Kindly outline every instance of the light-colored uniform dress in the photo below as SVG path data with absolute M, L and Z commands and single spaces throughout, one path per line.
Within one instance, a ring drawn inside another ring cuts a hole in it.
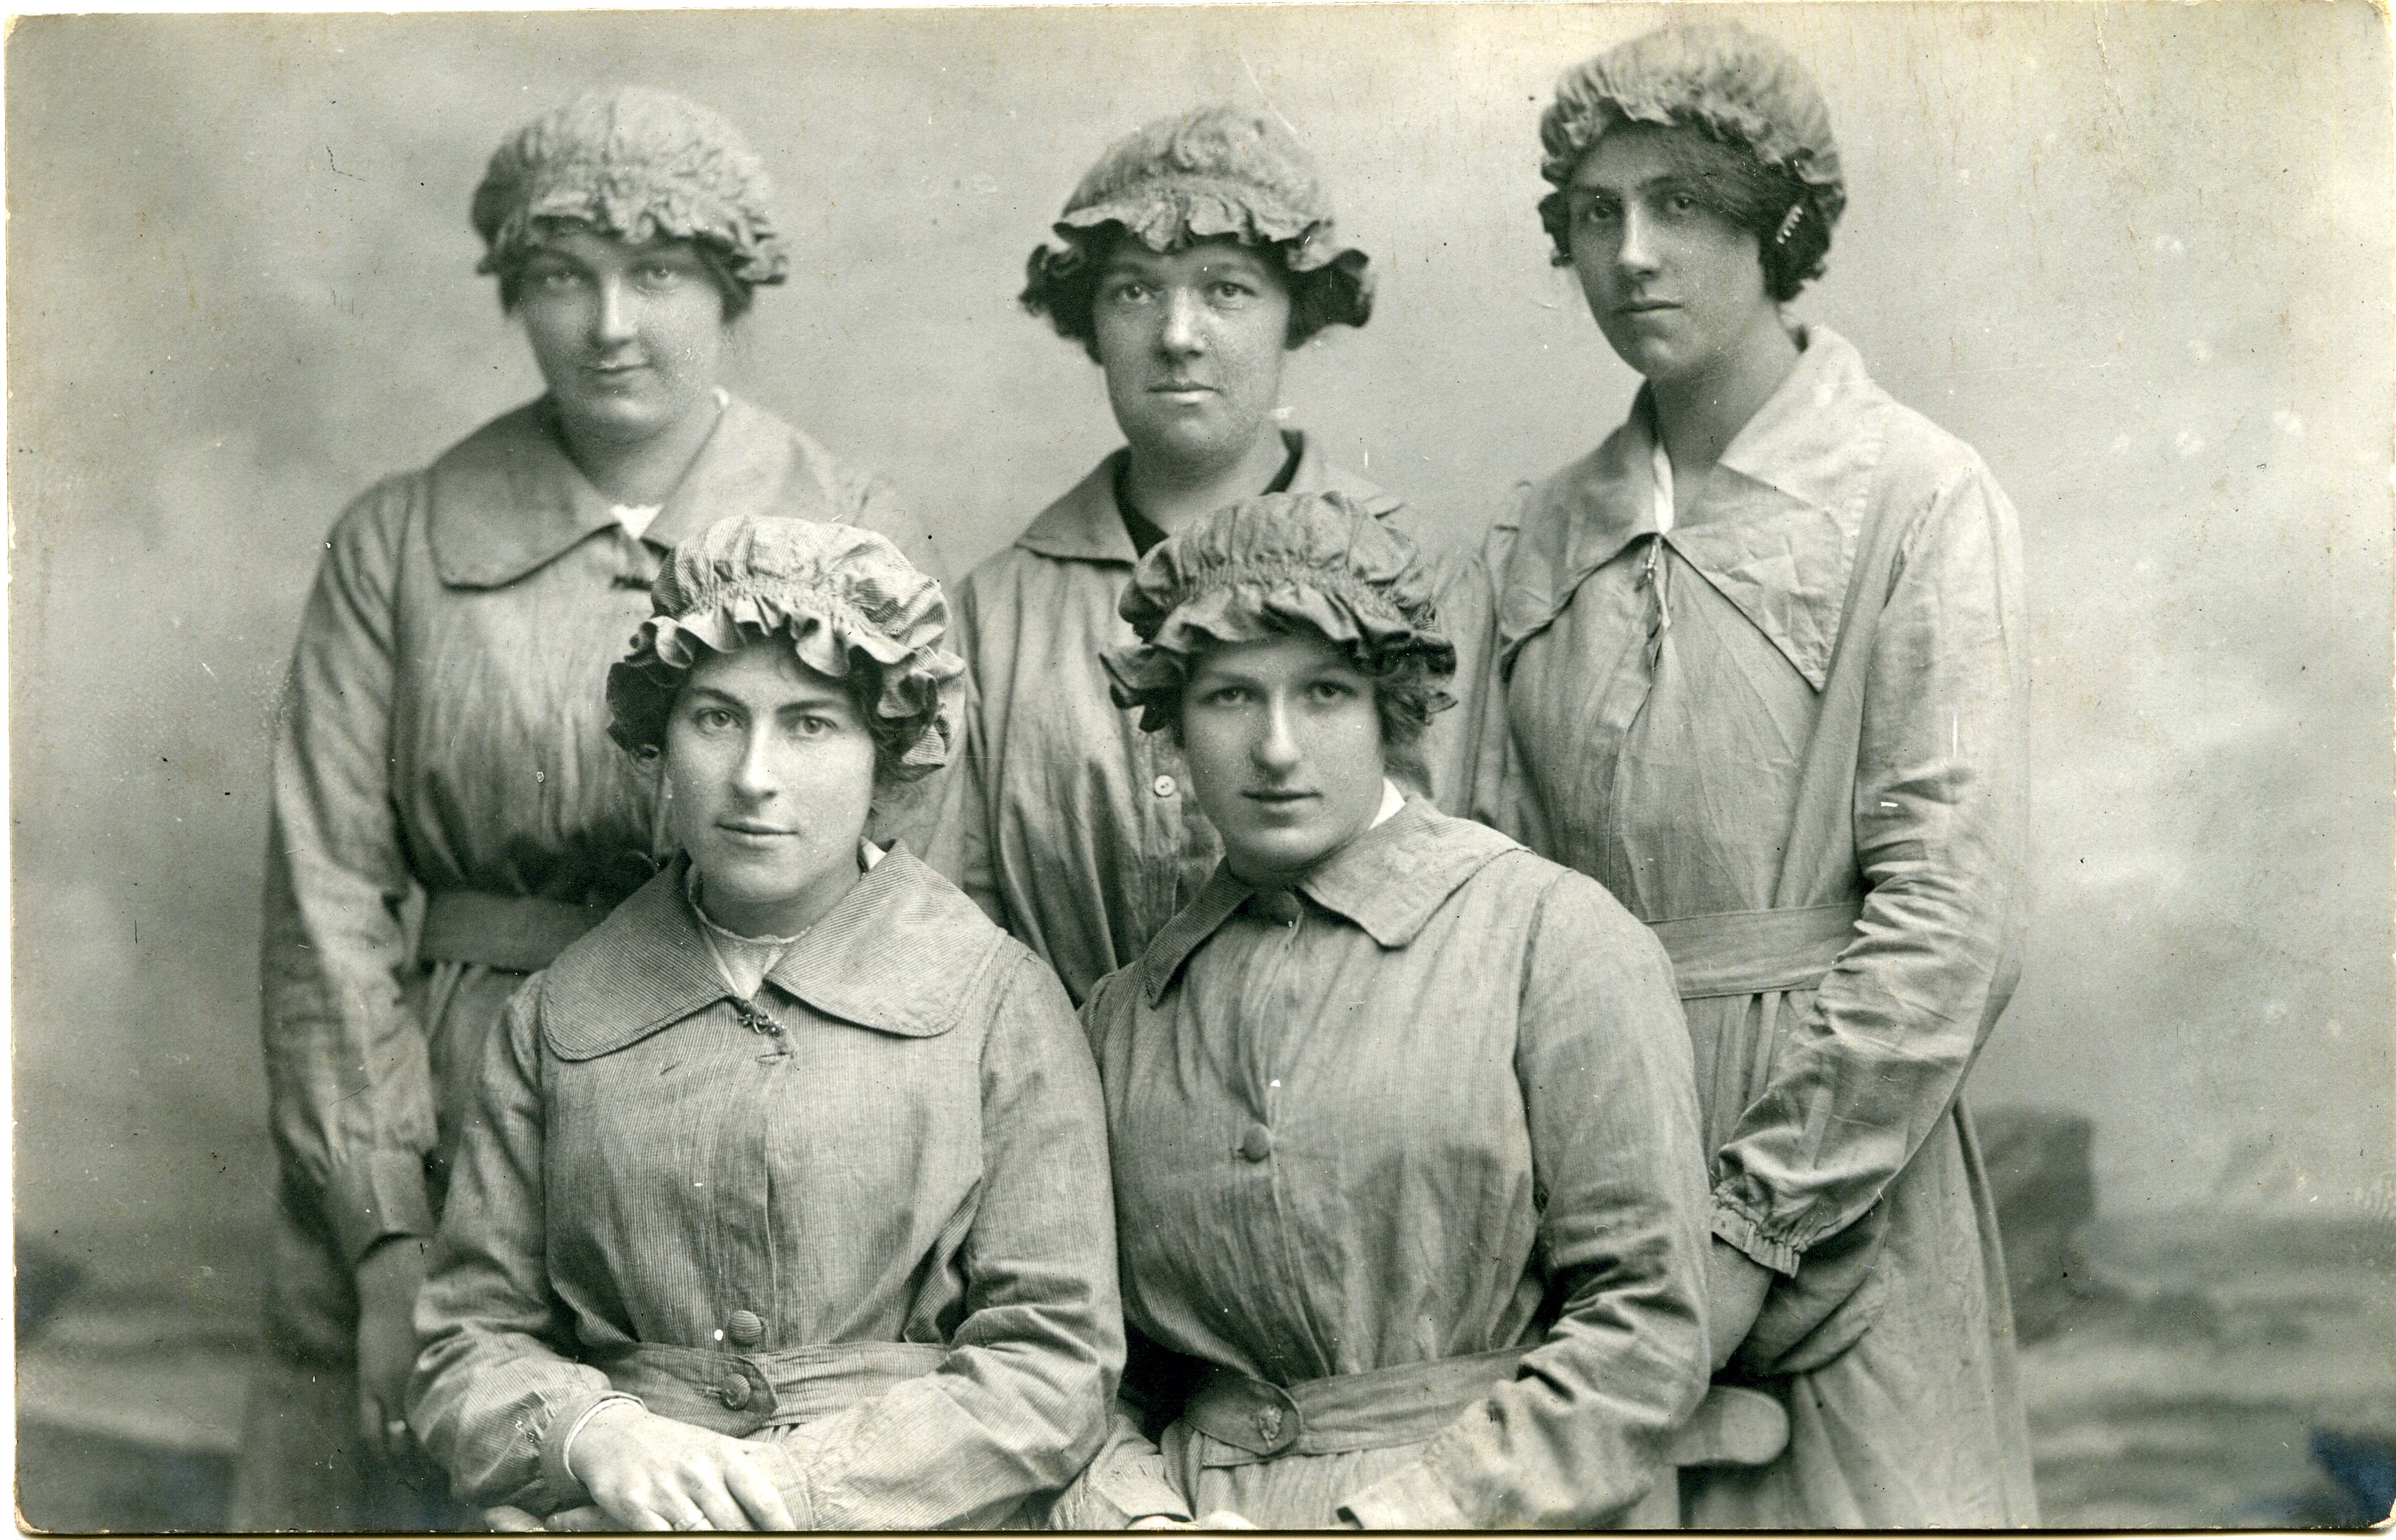
M 1667 943 L 1687 1011 L 1713 1175 L 1713 1232 L 1778 1275 L 1732 1371 L 1781 1395 L 1792 1423 L 1787 1455 L 1762 1469 L 1710 1468 L 1688 1475 L 1684 1515 L 1693 1527 L 2004 1526 L 2035 1521 L 1995 1214 L 1958 1092 L 2015 985 L 2022 912 L 2024 625 L 2015 512 L 1974 452 L 1875 387 L 1848 342 L 1813 326 L 1792 374 L 1726 448 L 1700 499 L 1660 535 L 1648 398 L 1599 449 L 1527 491 L 1491 535 L 1499 676 L 1477 795 L 1484 816 L 1549 856 L 1598 878 Z
M 469 1499 L 545 1513 L 589 1500 L 564 1461 L 566 1440 L 605 1395 L 629 1392 L 659 1414 L 752 1440 L 802 1528 L 984 1526 L 1009 1519 L 1070 1480 L 1098 1445 L 1123 1354 L 1101 1106 L 1088 1050 L 1054 975 L 903 846 L 872 862 L 827 914 L 748 976 L 720 950 L 688 894 L 685 863 L 668 868 L 515 997 L 489 1046 L 418 1318 L 427 1344 L 411 1395 L 411 1423 Z
M 281 1181 L 267 1317 L 267 1360 L 250 1402 L 233 1522 L 243 1529 L 407 1525 L 406 1496 L 356 1445 L 354 1264 L 384 1237 L 430 1235 L 460 1114 L 488 1033 L 512 989 L 654 872 L 651 792 L 605 731 L 604 675 L 650 609 L 648 588 L 671 545 L 735 512 L 855 524 L 888 536 L 920 566 L 933 561 L 928 537 L 892 495 L 768 413 L 726 397 L 712 434 L 639 538 L 566 458 L 545 398 L 493 420 L 419 471 L 388 479 L 353 503 L 334 528 L 303 620 L 275 737 L 262 952 L 263 1042 Z
M 953 825 L 940 832 L 961 870 L 961 883 L 988 912 L 1055 968 L 1077 1002 L 1105 975 L 1131 962 L 1207 879 L 1220 856 L 1220 840 L 1191 796 L 1179 753 L 1166 736 L 1140 733 L 1136 717 L 1113 705 L 1099 654 L 1138 640 L 1116 612 L 1138 556 L 1114 492 L 1125 450 L 1111 455 L 967 578 L 958 597 L 955 644 L 969 663 L 975 685 Z M 1298 457 L 1287 492 L 1341 491 L 1384 520 L 1404 520 L 1404 503 L 1324 460 L 1318 449 L 1289 433 Z
M 1283 895 L 1256 894 L 1221 868 L 1133 966 L 1110 976 L 1083 1009 L 1108 1101 L 1127 1323 L 1165 1355 L 1143 1383 L 1125 1383 L 1166 1426 L 1158 1445 L 1118 1436 L 1081 1490 L 1105 1499 L 1073 1519 L 1231 1509 L 1267 1528 L 1585 1526 L 1617 1518 L 1658 1479 L 1662 1439 L 1703 1392 L 1705 1192 L 1687 1040 L 1661 947 L 1597 884 L 1484 828 L 1409 800 Z

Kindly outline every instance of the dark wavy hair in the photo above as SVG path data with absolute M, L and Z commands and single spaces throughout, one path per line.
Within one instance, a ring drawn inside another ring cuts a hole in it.
M 1669 127 L 1671 151 L 1708 207 L 1720 219 L 1757 239 L 1767 295 L 1778 303 L 1793 299 L 1804 285 L 1822 274 L 1830 243 L 1831 217 L 1823 205 L 1825 192 L 1786 169 L 1767 165 L 1743 144 L 1724 139 L 1699 119 L 1677 119 Z M 1542 197 L 1537 209 L 1554 247 L 1551 259 L 1556 267 L 1572 264 L 1568 194 L 1560 188 Z M 1617 126 L 1614 130 L 1664 127 L 1640 123 Z
M 1018 300 L 1028 312 L 1046 317 L 1059 336 L 1079 343 L 1095 363 L 1097 359 L 1093 311 L 1098 285 L 1117 246 L 1127 234 L 1122 225 L 1111 222 L 1062 236 L 1064 246 L 1037 247 L 1027 262 L 1027 283 Z M 1250 248 L 1272 253 L 1271 269 L 1280 274 L 1292 302 L 1285 347 L 1296 349 L 1330 325 L 1364 326 L 1372 312 L 1372 286 L 1365 279 L 1361 252 L 1354 262 L 1338 259 L 1309 271 L 1297 271 L 1290 261 L 1299 243 L 1275 240 Z

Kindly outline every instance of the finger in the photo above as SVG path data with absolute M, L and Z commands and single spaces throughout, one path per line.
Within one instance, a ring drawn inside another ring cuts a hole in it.
M 504 1505 L 481 1510 L 480 1519 L 489 1530 L 499 1533 L 543 1532 L 544 1527 L 539 1519 L 526 1510 L 512 1506 Z
M 723 1470 L 710 1468 L 694 1474 L 688 1494 L 699 1508 L 708 1528 L 720 1531 L 749 1531 L 754 1527 L 741 1506 L 727 1489 Z
M 387 1418 L 383 1426 L 383 1446 L 386 1459 L 393 1465 L 405 1465 L 414 1451 L 411 1430 L 404 1419 Z
M 357 1426 L 360 1439 L 368 1451 L 380 1451 L 383 1445 L 381 1430 L 386 1420 L 379 1401 L 372 1391 L 361 1386 L 357 1399 Z
M 725 1475 L 732 1496 L 739 1502 L 756 1529 L 764 1531 L 792 1531 L 800 1528 L 777 1485 L 745 1454 L 727 1461 Z
M 579 1506 L 552 1515 L 546 1520 L 545 1528 L 553 1533 L 586 1533 L 606 1531 L 614 1527 L 606 1510 L 595 1504 Z

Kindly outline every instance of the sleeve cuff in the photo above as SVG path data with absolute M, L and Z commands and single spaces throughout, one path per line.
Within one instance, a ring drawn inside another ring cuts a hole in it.
M 386 1149 L 370 1152 L 363 1162 L 339 1170 L 327 1198 L 328 1216 L 348 1265 L 354 1268 L 377 1241 L 393 1235 L 430 1236 L 435 1228 L 427 1194 L 422 1155 L 413 1151 Z
M 1426 1466 L 1417 1462 L 1347 1498 L 1338 1508 L 1338 1517 L 1367 1530 L 1459 1530 L 1478 1527 L 1460 1509 L 1447 1491 Z
M 1794 1276 L 1798 1270 L 1801 1254 L 1797 1246 L 1765 1236 L 1760 1218 L 1730 1196 L 1718 1190 L 1713 1196 L 1710 1233 L 1760 1265 L 1784 1276 Z

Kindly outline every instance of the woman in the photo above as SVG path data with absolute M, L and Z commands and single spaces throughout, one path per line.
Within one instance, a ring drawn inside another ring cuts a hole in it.
M 1341 490 L 1384 520 L 1400 516 L 1402 504 L 1329 462 L 1301 433 L 1278 427 L 1281 380 L 1286 354 L 1330 325 L 1364 325 L 1373 291 L 1364 252 L 1340 246 L 1311 158 L 1286 129 L 1264 116 L 1213 105 L 1148 125 L 1108 149 L 1068 202 L 1055 231 L 1062 245 L 1034 250 L 1021 302 L 1098 364 L 1125 444 L 968 578 L 959 600 L 965 649 L 977 686 L 958 826 L 964 884 L 991 914 L 1054 966 L 1077 1002 L 1106 974 L 1132 961 L 1214 869 L 1220 848 L 1169 745 L 1139 736 L 1110 703 L 1098 653 L 1129 639 L 1114 612 L 1136 560 L 1176 527 L 1228 502 L 1267 491 Z
M 391 1480 L 406 1454 L 401 1399 L 418 1348 L 409 1318 L 466 1089 L 509 993 L 652 872 L 650 795 L 605 740 L 599 682 L 616 648 L 638 621 L 662 551 L 726 512 L 773 513 L 869 526 L 928 563 L 929 542 L 884 489 L 718 385 L 729 327 L 787 267 L 757 159 L 722 118 L 674 96 L 632 89 L 581 100 L 513 133 L 493 157 L 472 210 L 504 310 L 521 320 L 548 393 L 481 428 L 420 471 L 382 482 L 336 524 L 302 625 L 276 740 L 262 956 L 263 1038 L 280 1170 L 279 1228 L 268 1313 L 268 1357 L 251 1401 L 233 1523 L 244 1529 L 411 1528 L 433 1520 L 410 1496 L 431 1473 Z M 404 918 L 421 894 L 420 930 Z
M 1491 537 L 1503 717 L 1487 735 L 1484 815 L 1545 855 L 1601 880 L 1671 952 L 1694 1041 L 1713 1183 L 1710 1315 L 1716 1365 L 1784 1399 L 1792 1426 L 1786 1455 L 1759 1470 L 1693 1473 L 1685 1510 L 1696 1528 L 2003 1526 L 2036 1521 L 1993 1211 L 1958 1091 L 2015 983 L 2020 922 L 2022 625 L 2015 513 L 1975 453 L 1873 386 L 1853 347 L 1824 326 L 1790 324 L 1779 308 L 1818 272 L 1845 194 L 1825 107 L 1805 71 L 1778 47 L 1731 23 L 1652 33 L 1567 72 L 1543 120 L 1546 223 L 1613 349 L 1646 378 L 1626 423 L 1591 454 L 1528 490 Z
M 742 515 L 678 548 L 656 587 L 656 611 L 606 681 L 613 737 L 655 759 L 683 855 L 517 994 L 490 1042 L 418 1319 L 427 1333 L 410 1414 L 426 1444 L 471 1499 L 611 1529 L 987 1526 L 1065 1484 L 1097 1448 L 1122 1350 L 1098 1088 L 1069 1004 L 1049 971 L 914 856 L 861 843 L 872 803 L 947 760 L 962 661 L 940 647 L 948 617 L 940 591 L 876 534 Z
M 1688 1048 L 1662 949 L 1595 883 L 1397 790 L 1386 767 L 1438 706 L 1456 655 L 1438 631 L 1428 578 L 1406 539 L 1338 492 L 1252 498 L 1186 525 L 1141 561 L 1121 606 L 1138 641 L 1106 656 L 1117 699 L 1180 746 L 1195 798 L 1223 839 L 1223 863 L 1134 965 L 1107 977 L 1084 1009 L 1106 1095 L 1128 1323 L 1164 1356 L 1140 1390 L 1160 1440 L 1118 1435 L 1068 1509 L 1081 1522 L 1228 1514 L 1266 1528 L 1585 1526 L 1620 1517 L 1657 1478 L 1665 1436 L 1704 1390 L 1704 1199 Z

